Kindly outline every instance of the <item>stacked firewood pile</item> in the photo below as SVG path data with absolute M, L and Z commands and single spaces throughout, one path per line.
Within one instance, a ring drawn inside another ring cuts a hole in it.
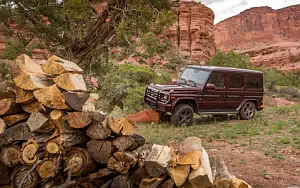
M 0 83 L 0 186 L 17 188 L 52 187 L 64 188 L 69 187 L 81 187 L 88 188 L 92 187 L 113 188 L 147 187 L 152 188 L 161 187 L 165 188 L 178 187 L 213 187 L 238 188 L 251 187 L 244 182 L 229 174 L 222 158 L 213 158 L 212 162 L 209 161 L 208 155 L 201 145 L 201 139 L 193 137 L 188 138 L 181 142 L 173 142 L 169 146 L 153 145 L 151 152 L 146 150 L 137 152 L 137 149 L 145 143 L 145 138 L 135 133 L 136 125 L 132 122 L 125 118 L 117 119 L 110 118 L 105 114 L 95 109 L 94 101 L 97 99 L 97 95 L 88 93 L 82 74 L 83 70 L 72 62 L 53 56 L 48 59 L 48 63 L 42 66 L 35 63 L 26 55 L 20 55 L 12 64 L 11 75 L 13 82 Z

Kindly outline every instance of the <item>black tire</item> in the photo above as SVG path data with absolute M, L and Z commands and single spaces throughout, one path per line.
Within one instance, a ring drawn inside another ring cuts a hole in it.
M 246 102 L 242 107 L 239 112 L 239 115 L 242 120 L 249 120 L 254 118 L 256 111 L 256 107 L 254 103 L 249 101 L 250 102 Z
M 192 107 L 190 105 L 186 104 L 179 104 L 179 105 L 175 107 L 175 109 L 172 114 L 171 117 L 171 123 L 177 126 L 185 126 L 192 125 L 193 121 L 194 112 Z

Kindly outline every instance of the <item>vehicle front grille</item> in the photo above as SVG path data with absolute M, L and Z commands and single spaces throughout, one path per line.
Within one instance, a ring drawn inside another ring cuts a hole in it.
M 157 99 L 158 95 L 158 91 L 150 88 L 148 88 L 147 91 L 146 95 L 151 98 L 156 99 Z

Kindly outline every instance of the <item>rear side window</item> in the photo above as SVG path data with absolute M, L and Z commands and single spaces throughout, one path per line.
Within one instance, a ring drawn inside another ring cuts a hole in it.
M 247 78 L 247 89 L 262 89 L 263 85 L 263 80 L 261 75 L 248 75 Z
M 209 80 L 208 83 L 214 84 L 216 88 L 225 88 L 225 85 L 226 73 L 217 72 L 213 72 L 211 75 Z
M 244 78 L 244 74 L 231 74 L 229 78 L 229 88 L 232 89 L 241 89 L 243 88 Z

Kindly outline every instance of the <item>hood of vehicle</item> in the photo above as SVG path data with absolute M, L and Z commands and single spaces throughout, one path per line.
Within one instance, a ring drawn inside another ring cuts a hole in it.
M 178 84 L 180 83 L 174 82 L 173 83 L 163 84 L 158 84 L 152 85 L 149 87 L 153 87 L 153 88 L 161 91 L 165 91 L 168 92 L 172 90 L 175 91 L 200 91 L 198 90 L 202 88 L 190 86 L 185 84 L 183 85 Z

